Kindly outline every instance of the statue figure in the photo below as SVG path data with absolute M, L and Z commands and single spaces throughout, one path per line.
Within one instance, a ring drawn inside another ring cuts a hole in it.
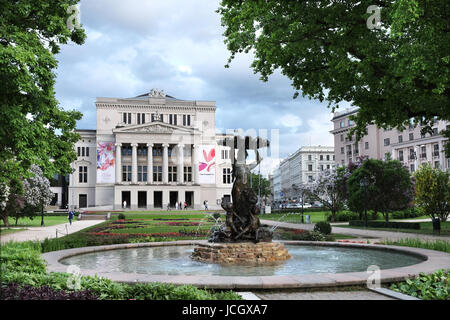
M 210 238 L 210 242 L 226 242 L 249 241 L 258 242 L 272 240 L 272 233 L 268 229 L 261 226 L 258 216 L 259 212 L 258 204 L 258 198 L 256 194 L 249 184 L 251 170 L 255 168 L 260 163 L 262 159 L 259 153 L 258 149 L 269 146 L 269 141 L 260 137 L 254 138 L 247 136 L 245 137 L 236 136 L 232 137 L 228 137 L 218 143 L 231 148 L 232 172 L 233 185 L 232 190 L 232 204 L 223 197 L 221 205 L 226 212 L 226 221 L 225 226 L 219 230 L 215 229 Z M 248 154 L 248 150 L 254 150 L 256 155 L 256 161 L 249 165 L 245 164 Z M 239 150 L 235 157 L 235 149 Z

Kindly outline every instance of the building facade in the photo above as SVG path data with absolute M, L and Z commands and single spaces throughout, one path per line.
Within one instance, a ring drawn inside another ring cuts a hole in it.
M 330 146 L 310 146 L 306 147 L 302 147 L 287 158 L 283 160 L 273 173 L 273 191 L 275 205 L 288 201 L 296 201 L 300 200 L 299 195 L 295 193 L 293 186 L 307 185 L 313 183 L 321 172 L 325 170 L 334 168 L 335 164 L 334 148 Z
M 446 139 L 439 133 L 450 125 L 449 121 L 444 121 L 434 120 L 433 133 L 424 135 L 421 134 L 421 126 L 415 124 L 411 121 L 409 127 L 402 131 L 395 129 L 385 129 L 379 128 L 375 125 L 369 125 L 367 128 L 367 134 L 360 141 L 356 141 L 354 135 L 350 140 L 347 136 L 349 130 L 356 125 L 350 120 L 350 116 L 357 114 L 358 108 L 348 109 L 342 112 L 335 112 L 332 121 L 335 128 L 330 132 L 334 135 L 335 155 L 337 165 L 345 165 L 361 156 L 364 156 L 375 159 L 385 159 L 390 156 L 392 159 L 396 159 L 403 163 L 413 173 L 422 163 L 428 163 L 434 167 L 446 170 L 450 169 L 450 159 L 445 157 L 444 146 Z
M 96 98 L 97 130 L 79 130 L 82 139 L 75 144 L 78 159 L 72 164 L 73 172 L 70 177 L 68 197 L 70 207 L 80 208 L 113 206 L 115 210 L 125 207 L 129 209 L 151 209 L 175 207 L 177 203 L 186 203 L 189 208 L 199 209 L 204 207 L 204 202 L 208 201 L 208 209 L 219 209 L 222 197 L 231 197 L 231 163 L 227 147 L 217 145 L 217 141 L 224 137 L 215 133 L 215 115 L 216 107 L 214 101 L 191 101 L 177 99 L 153 89 L 150 93 L 131 98 Z

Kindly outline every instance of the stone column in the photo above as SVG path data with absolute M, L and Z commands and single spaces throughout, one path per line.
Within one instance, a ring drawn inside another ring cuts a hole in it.
M 162 171 L 163 177 L 163 182 L 164 184 L 168 184 L 168 150 L 169 144 L 165 143 L 161 146 L 163 146 L 163 166 Z M 165 205 L 167 205 L 166 203 Z
M 116 175 L 115 179 L 116 183 L 121 183 L 122 181 L 122 173 L 121 154 L 121 148 L 122 144 L 121 143 L 117 143 L 115 144 L 116 148 L 116 162 L 115 175 Z
M 152 142 L 147 144 L 148 149 L 147 166 L 147 182 L 149 183 L 153 183 L 153 154 L 152 150 L 153 146 Z
M 191 156 L 192 162 L 193 180 L 194 184 L 199 184 L 199 166 L 198 157 L 197 152 L 198 154 L 199 145 L 192 145 L 192 149 Z
M 177 145 L 178 149 L 178 155 L 177 153 L 178 159 L 177 178 L 177 182 L 181 184 L 184 183 L 184 144 L 179 144 Z
M 132 149 L 132 183 L 135 184 L 137 183 L 137 148 L 138 144 L 137 143 L 133 143 L 132 145 L 131 143 Z

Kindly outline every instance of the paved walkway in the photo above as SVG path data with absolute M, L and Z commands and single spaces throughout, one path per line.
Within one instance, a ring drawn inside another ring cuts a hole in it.
M 418 238 L 424 240 L 443 240 L 450 241 L 450 237 L 446 236 L 437 236 L 422 234 L 413 233 L 397 232 L 387 231 L 369 230 L 349 228 L 344 228 L 336 226 L 332 226 L 332 233 L 337 234 L 344 234 L 358 237 L 359 238 L 374 238 L 382 240 L 390 240 L 395 241 L 400 239 L 413 238 Z M 261 220 L 261 223 L 266 224 L 270 226 L 278 226 L 283 228 L 294 229 L 313 230 L 315 224 L 302 224 L 290 223 L 267 220 Z
M 1 243 L 11 241 L 20 242 L 32 240 L 37 240 L 41 241 L 47 238 L 56 238 L 56 232 L 58 229 L 58 237 L 62 237 L 66 232 L 66 225 L 68 234 L 70 234 L 92 226 L 101 223 L 106 220 L 82 220 L 80 221 L 73 221 L 71 225 L 68 223 L 45 227 L 31 227 L 26 230 L 0 236 Z
M 366 290 L 361 290 L 359 291 L 323 291 L 301 292 L 275 292 L 271 293 L 257 292 L 252 292 L 262 300 L 396 300 L 396 299 L 380 294 Z

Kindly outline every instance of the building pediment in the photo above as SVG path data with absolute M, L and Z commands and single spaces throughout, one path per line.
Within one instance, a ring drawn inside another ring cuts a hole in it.
M 159 122 L 153 122 L 144 124 L 127 126 L 114 129 L 113 132 L 117 134 L 120 133 L 135 133 L 140 134 L 144 133 L 161 134 L 197 134 L 200 132 L 194 128 L 190 128 L 182 127 L 158 121 Z

